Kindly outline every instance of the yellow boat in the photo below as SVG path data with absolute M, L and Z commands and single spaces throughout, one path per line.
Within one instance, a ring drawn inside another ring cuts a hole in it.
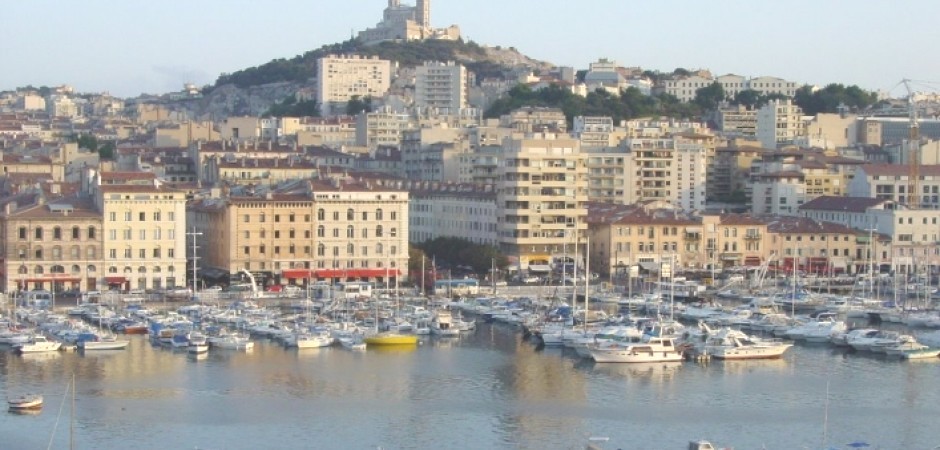
M 416 345 L 418 341 L 418 337 L 415 335 L 407 335 L 391 332 L 384 332 L 365 337 L 363 340 L 367 345 L 372 346 L 407 345 Z

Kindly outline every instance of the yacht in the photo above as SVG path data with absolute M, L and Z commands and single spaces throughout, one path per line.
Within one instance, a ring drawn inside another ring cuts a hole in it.
M 61 342 L 51 341 L 42 335 L 34 335 L 25 343 L 14 346 L 15 350 L 20 353 L 26 354 L 27 353 L 38 353 L 58 351 L 62 345 Z
M 704 348 L 706 353 L 718 359 L 767 359 L 780 357 L 793 345 L 779 340 L 766 340 L 754 338 L 742 332 L 728 328 L 725 328 L 707 338 Z
M 674 339 L 670 337 L 659 337 L 653 336 L 644 342 L 625 345 L 617 345 L 592 348 L 590 352 L 593 359 L 599 363 L 609 362 L 616 363 L 635 363 L 683 361 L 683 353 L 676 347 Z

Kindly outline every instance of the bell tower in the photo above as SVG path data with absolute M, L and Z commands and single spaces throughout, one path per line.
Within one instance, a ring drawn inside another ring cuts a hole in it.
M 421 26 L 426 27 L 430 27 L 430 0 L 416 0 L 416 14 L 415 21 Z

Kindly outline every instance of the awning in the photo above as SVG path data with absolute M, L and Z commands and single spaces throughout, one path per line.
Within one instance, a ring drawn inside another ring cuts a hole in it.
M 761 258 L 758 256 L 749 256 L 745 258 L 744 263 L 745 266 L 760 266 L 761 264 Z
M 288 279 L 307 279 L 313 277 L 313 271 L 309 269 L 283 269 L 281 275 Z
M 126 277 L 120 276 L 107 276 L 109 277 L 105 277 L 105 281 L 109 284 L 120 284 L 125 283 L 128 281 Z
M 658 273 L 660 270 L 660 263 L 652 262 L 639 262 L 639 264 L 643 270 L 650 272 Z
M 742 255 L 743 254 L 737 253 L 724 253 L 720 255 L 720 259 L 725 260 L 737 260 L 741 259 Z
M 357 269 L 316 269 L 313 275 L 318 278 L 373 278 L 391 276 L 400 276 L 399 269 L 371 268 L 359 268 Z
M 551 271 L 551 267 L 549 265 L 531 264 L 528 267 L 528 271 L 531 272 L 549 272 Z

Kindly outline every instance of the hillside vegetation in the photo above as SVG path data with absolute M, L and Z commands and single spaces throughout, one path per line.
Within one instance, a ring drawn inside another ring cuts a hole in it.
M 229 84 L 242 88 L 280 82 L 305 82 L 316 74 L 318 59 L 331 54 L 356 54 L 366 56 L 374 56 L 396 62 L 402 66 L 417 66 L 426 61 L 458 61 L 476 74 L 478 79 L 502 75 L 513 66 L 518 64 L 536 69 L 550 66 L 549 64 L 529 59 L 512 49 L 492 48 L 483 47 L 473 42 L 432 40 L 403 42 L 386 42 L 366 47 L 354 39 L 343 42 L 324 46 L 289 59 L 276 59 L 264 64 L 219 76 L 215 83 L 216 87 Z

